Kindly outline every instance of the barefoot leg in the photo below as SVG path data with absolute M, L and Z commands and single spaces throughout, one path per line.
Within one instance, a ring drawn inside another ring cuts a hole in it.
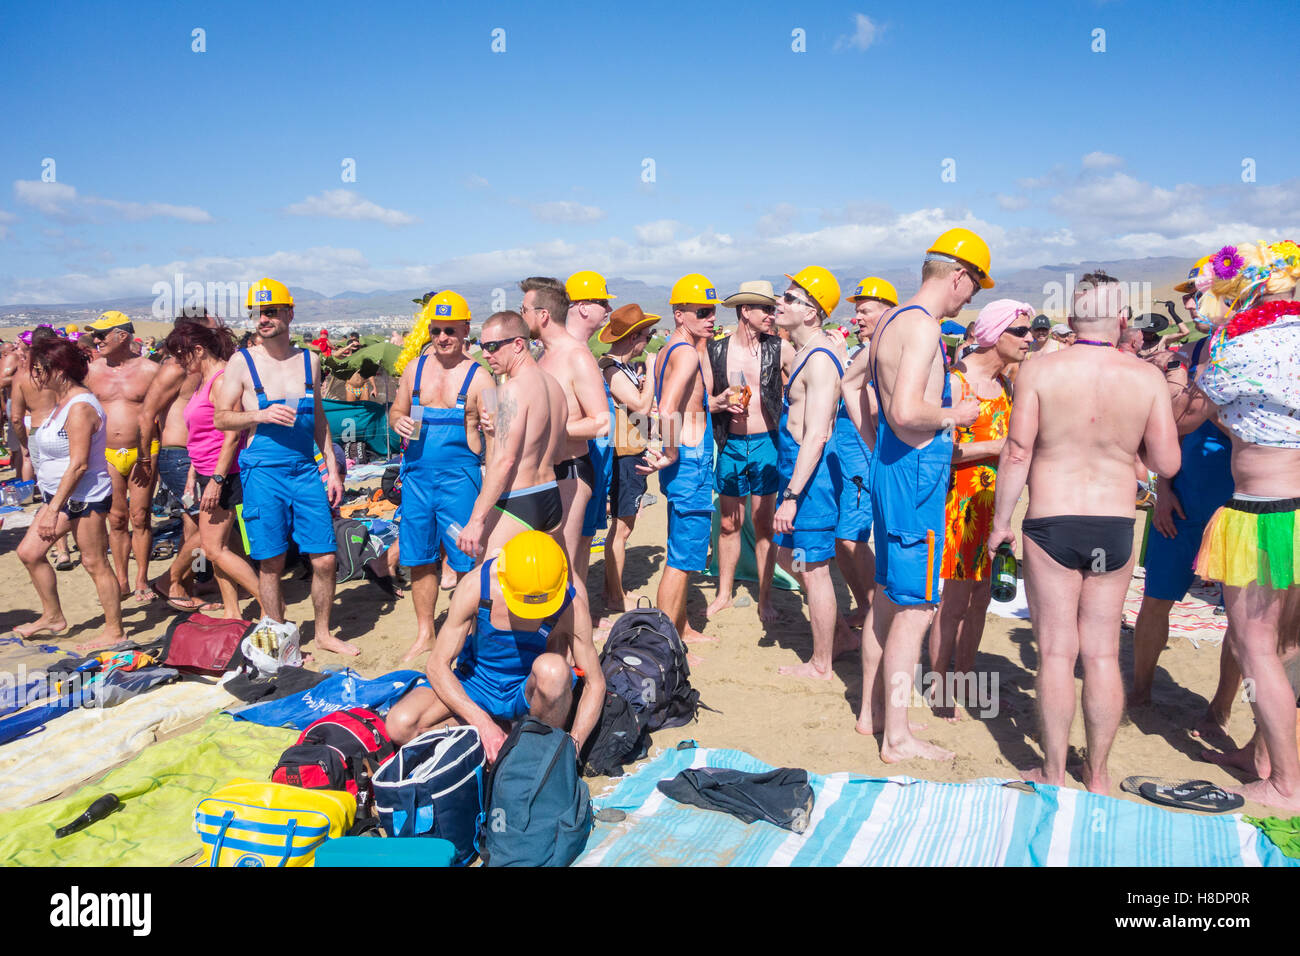
M 717 594 L 706 610 L 706 617 L 710 618 L 720 611 L 732 605 L 735 574 L 741 551 L 741 541 L 744 512 L 744 499 L 720 494 L 719 501 L 720 529 L 717 556 L 719 572 Z
M 437 564 L 411 566 L 410 570 L 412 598 L 416 615 L 417 629 L 415 641 L 402 659 L 402 663 L 408 663 L 429 652 L 435 639 L 435 623 L 437 599 L 440 585 Z

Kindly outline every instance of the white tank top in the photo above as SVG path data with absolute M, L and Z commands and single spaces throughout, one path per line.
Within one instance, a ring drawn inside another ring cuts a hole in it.
M 92 436 L 87 469 L 70 496 L 69 500 L 97 502 L 112 495 L 112 485 L 105 458 L 106 440 L 106 414 L 98 400 L 91 393 L 82 393 L 71 398 L 61 409 L 57 410 L 32 432 L 29 439 L 29 447 L 36 462 L 37 483 L 43 495 L 48 498 L 55 494 L 70 463 L 69 440 L 64 428 L 70 408 L 77 403 L 89 404 L 99 417 L 99 426 Z

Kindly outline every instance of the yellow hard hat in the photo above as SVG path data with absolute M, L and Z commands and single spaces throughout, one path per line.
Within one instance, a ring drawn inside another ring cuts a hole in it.
M 1195 281 L 1204 265 L 1212 260 L 1213 254 L 1203 256 L 1197 260 L 1192 268 L 1189 272 L 1186 280 L 1173 286 L 1174 290 L 1180 293 L 1187 294 L 1195 292 Z
M 264 277 L 251 285 L 247 297 L 247 308 L 251 310 L 265 306 L 273 306 L 278 305 L 293 306 L 294 302 L 291 294 L 284 284 L 276 280 Z
M 683 304 L 688 305 L 711 304 L 716 305 L 720 302 L 720 298 L 712 282 L 702 274 L 694 273 L 683 276 L 673 285 L 670 295 L 670 304 L 675 305 Z
M 533 619 L 545 618 L 555 613 L 562 606 L 568 583 L 568 566 L 564 551 L 550 535 L 540 531 L 533 530 L 519 533 L 508 541 L 496 560 L 496 575 L 509 611 L 519 617 Z
M 991 289 L 996 284 L 990 275 L 991 257 L 988 245 L 982 238 L 970 230 L 959 227 L 948 230 L 939 236 L 927 251 L 927 259 L 936 256 L 959 260 L 960 262 L 974 267 L 979 274 L 980 285 L 984 289 Z
M 564 284 L 569 301 L 598 300 L 607 300 L 617 298 L 608 292 L 605 278 L 599 273 L 588 270 L 573 273 Z
M 851 294 L 845 297 L 847 301 L 854 302 L 869 298 L 882 300 L 892 306 L 897 306 L 899 302 L 898 295 L 894 286 L 886 280 L 878 277 L 868 276 L 858 283 Z
M 421 321 L 441 320 L 446 321 L 462 321 L 469 322 L 471 318 L 471 311 L 465 298 L 456 292 L 449 290 L 444 290 L 433 296 L 425 305 L 420 314 Z
M 78 331 L 78 325 L 69 323 L 65 328 L 65 333 L 70 334 L 74 333 Z
M 133 332 L 133 325 L 130 317 L 119 311 L 112 310 L 104 312 L 96 321 L 90 323 L 89 328 L 98 331 L 107 331 L 124 326 Z
M 838 282 L 828 269 L 818 266 L 808 266 L 793 275 L 785 274 L 790 279 L 810 294 L 828 317 L 840 301 L 840 288 Z

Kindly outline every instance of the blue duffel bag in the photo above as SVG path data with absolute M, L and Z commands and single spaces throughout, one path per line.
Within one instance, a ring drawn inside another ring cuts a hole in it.
M 411 740 L 380 766 L 373 778 L 375 802 L 382 828 L 389 837 L 432 837 L 450 841 L 457 850 L 452 865 L 463 866 L 474 860 L 476 823 L 482 807 L 482 780 L 485 755 L 476 729 L 469 727 L 452 727 L 427 732 Z

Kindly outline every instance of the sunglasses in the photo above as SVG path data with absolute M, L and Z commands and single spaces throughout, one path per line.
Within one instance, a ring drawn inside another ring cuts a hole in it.
M 775 306 L 771 305 L 748 305 L 747 308 L 756 309 L 767 315 L 773 315 L 775 312 Z
M 481 346 L 484 352 L 488 354 L 494 354 L 503 346 L 523 337 L 515 336 L 508 338 L 482 342 Z
M 452 337 L 456 336 L 462 331 L 454 326 L 437 327 L 429 326 L 429 332 L 430 338 L 436 338 L 443 334 Z
M 786 292 L 783 297 L 785 304 L 800 304 L 810 308 L 814 308 L 813 304 L 807 300 L 791 292 Z
M 292 307 L 284 306 L 270 306 L 261 309 L 261 316 L 277 317 L 283 314 L 286 314 L 292 311 Z
M 1030 326 L 1025 325 L 1023 326 L 1019 326 L 1009 327 L 1004 330 L 1004 334 L 1010 334 L 1017 338 L 1021 338 L 1030 332 Z
M 716 311 L 716 307 L 711 306 L 694 308 L 690 307 L 684 307 L 687 311 L 692 311 L 696 314 L 698 318 L 708 318 L 713 316 Z

